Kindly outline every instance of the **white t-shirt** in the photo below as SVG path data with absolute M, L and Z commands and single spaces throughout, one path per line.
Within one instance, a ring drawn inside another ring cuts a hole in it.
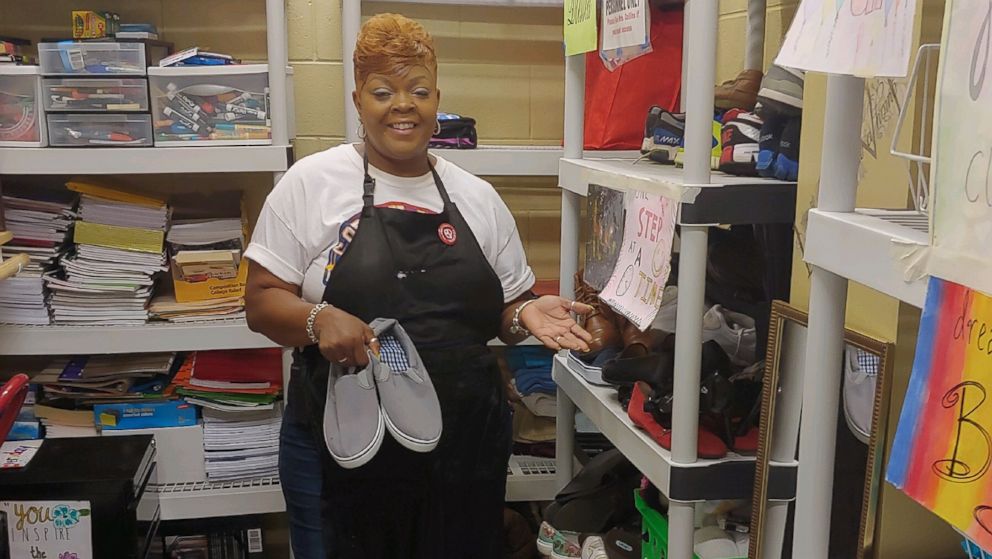
M 285 282 L 302 286 L 302 299 L 315 304 L 322 299 L 327 279 L 357 230 L 362 204 L 364 171 L 362 158 L 351 143 L 342 145 L 305 157 L 292 166 L 269 194 L 259 217 L 245 256 L 263 267 Z M 438 157 L 435 168 L 442 180 L 451 200 L 458 208 L 477 240 L 485 257 L 501 281 L 506 302 L 512 301 L 533 286 L 535 278 L 527 262 L 513 217 L 491 184 Z M 440 213 L 443 204 L 431 174 L 415 177 L 398 177 L 369 166 L 369 174 L 376 179 L 374 204 L 430 213 Z

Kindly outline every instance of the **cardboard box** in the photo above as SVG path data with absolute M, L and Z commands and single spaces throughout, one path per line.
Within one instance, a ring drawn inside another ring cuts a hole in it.
M 83 39 L 102 38 L 110 35 L 114 24 L 114 14 L 107 12 L 98 12 L 86 10 L 74 10 L 72 13 L 72 27 L 74 39 Z
M 236 277 L 231 279 L 221 279 L 213 277 L 197 276 L 188 281 L 184 279 L 174 259 L 170 259 L 170 264 L 176 301 L 180 303 L 244 296 L 248 271 L 248 259 L 241 258 Z
M 197 424 L 197 408 L 183 400 L 170 400 L 166 401 L 151 402 L 139 401 L 124 403 L 98 404 L 94 405 L 95 425 L 104 430 L 133 429 L 163 427 L 177 427 Z
M 102 431 L 104 436 L 124 436 L 140 434 L 153 434 L 156 444 L 157 464 L 156 468 L 157 482 L 161 484 L 207 481 L 205 466 L 205 456 L 203 444 L 203 424 L 198 424 L 179 427 L 115 430 Z

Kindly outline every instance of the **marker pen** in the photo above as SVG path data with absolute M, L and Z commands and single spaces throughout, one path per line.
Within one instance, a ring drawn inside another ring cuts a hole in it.
M 226 110 L 240 115 L 251 115 L 261 119 L 265 119 L 265 111 L 257 109 L 253 109 L 245 106 L 228 103 L 226 106 Z
M 180 113 L 174 110 L 170 107 L 164 107 L 163 113 L 174 120 L 178 121 L 191 130 L 196 131 L 200 131 L 200 124 Z

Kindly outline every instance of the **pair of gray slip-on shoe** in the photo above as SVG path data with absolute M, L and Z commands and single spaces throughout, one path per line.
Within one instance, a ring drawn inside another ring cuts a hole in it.
M 379 355 L 368 352 L 369 364 L 361 370 L 350 372 L 332 364 L 327 389 L 324 419 L 324 436 L 327 448 L 334 460 L 344 468 L 358 468 L 371 460 L 380 448 L 387 430 L 404 447 L 417 452 L 429 452 L 437 446 L 442 430 L 442 422 L 439 402 L 432 383 L 412 341 L 396 320 L 379 318 L 370 324 L 382 348 Z

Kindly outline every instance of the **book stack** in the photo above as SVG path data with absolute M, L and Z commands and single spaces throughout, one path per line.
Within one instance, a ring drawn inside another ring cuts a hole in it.
M 170 373 L 176 354 L 172 353 L 132 354 L 80 356 L 55 360 L 33 378 L 32 382 L 42 386 L 46 398 L 74 400 L 82 404 L 122 402 L 152 398 L 160 398 L 171 377 Z
M 281 392 L 282 378 L 282 350 L 278 348 L 259 349 L 202 351 L 190 355 L 175 377 L 176 392 L 185 397 L 187 401 L 203 407 L 221 411 L 273 410 Z
M 58 193 L 45 194 L 38 192 L 32 194 L 12 193 L 9 189 L 0 199 L 6 222 L 6 229 L 15 235 L 12 241 L 3 247 L 3 255 L 28 254 L 29 264 L 15 276 L 0 283 L 0 322 L 41 325 L 48 325 L 50 321 L 43 276 L 54 269 L 58 260 L 65 252 L 69 233 L 75 215 L 72 210 L 75 203 L 74 197 Z
M 40 420 L 45 429 L 45 438 L 86 437 L 92 437 L 98 435 L 95 425 L 94 415 L 92 409 L 76 409 L 71 401 L 62 400 L 54 402 L 39 402 L 34 407 L 35 416 Z
M 65 277 L 46 276 L 46 284 L 54 293 L 51 303 L 55 322 L 78 324 L 143 324 L 148 318 L 148 303 L 151 297 L 154 275 L 167 270 L 163 244 L 169 217 L 169 209 L 164 200 L 136 195 L 108 187 L 75 181 L 67 183 L 67 187 L 82 194 L 79 210 L 79 219 L 75 224 L 73 240 L 76 244 L 75 253 L 60 260 Z
M 281 418 L 281 406 L 276 406 L 270 409 L 235 411 L 224 411 L 203 407 L 204 435 L 204 449 L 208 482 L 278 476 L 278 453 Z
M 176 322 L 201 321 L 244 317 L 243 284 L 246 272 L 242 265 L 242 253 L 245 241 L 243 224 L 239 218 L 203 219 L 174 221 L 166 238 L 168 245 L 175 293 L 163 293 L 154 299 L 150 308 L 153 317 Z

